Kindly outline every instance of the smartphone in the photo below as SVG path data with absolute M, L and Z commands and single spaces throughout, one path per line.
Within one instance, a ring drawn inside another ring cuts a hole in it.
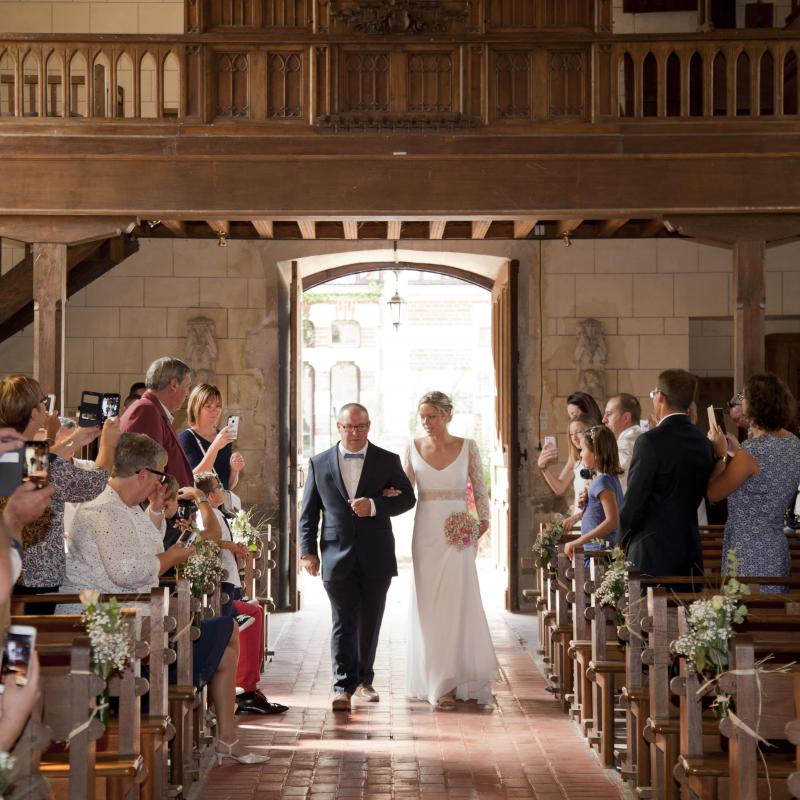
M 722 408 L 709 405 L 707 409 L 709 428 L 711 431 L 715 427 L 724 433 L 725 433 L 726 429 L 725 425 L 724 412 Z
M 181 533 L 177 541 L 179 543 L 186 547 L 189 547 L 193 545 L 198 536 L 198 532 L 192 529 L 187 529 Z
M 48 414 L 52 414 L 55 410 L 56 397 L 55 394 L 47 394 L 47 410 Z
M 34 651 L 37 631 L 33 626 L 13 625 L 8 628 L 3 648 L 2 663 L 0 674 L 3 678 L 7 675 L 14 674 L 16 683 L 19 687 L 27 684 L 31 659 Z M 4 688 L 0 682 L 0 693 Z
M 238 438 L 238 431 L 240 416 L 238 415 L 232 415 L 228 417 L 227 426 L 231 431 L 235 440 Z
M 641 419 L 639 425 L 643 432 L 649 431 L 650 427 L 650 422 L 646 419 Z
M 87 391 L 83 391 L 79 408 L 79 417 L 78 424 L 82 427 L 97 427 L 102 424 L 101 415 L 101 410 L 102 394 L 95 392 Z
M 550 449 L 557 450 L 557 440 L 555 436 L 544 436 L 544 449 Z
M 28 481 L 40 488 L 47 484 L 49 471 L 49 446 L 47 441 L 26 441 L 23 447 L 22 482 Z

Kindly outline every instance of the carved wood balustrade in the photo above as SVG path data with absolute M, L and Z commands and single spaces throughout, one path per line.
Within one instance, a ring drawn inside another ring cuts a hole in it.
M 425 36 L 318 33 L 284 29 L 282 33 L 245 31 L 159 36 L 7 36 L 0 40 L 0 126 L 24 120 L 79 126 L 91 121 L 114 120 L 138 124 L 155 118 L 163 123 L 259 124 L 281 130 L 380 130 L 479 129 L 519 131 L 553 125 L 662 120 L 702 122 L 784 118 L 797 121 L 800 104 L 800 31 L 717 32 L 708 34 L 616 36 L 600 32 L 572 30 L 429 35 Z M 275 10 L 265 1 L 263 11 Z

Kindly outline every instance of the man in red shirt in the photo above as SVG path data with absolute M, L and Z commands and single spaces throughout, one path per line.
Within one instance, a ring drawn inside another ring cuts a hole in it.
M 130 405 L 121 418 L 120 427 L 123 432 L 134 432 L 148 435 L 166 450 L 168 457 L 166 471 L 177 479 L 180 487 L 193 486 L 193 473 L 172 426 L 173 415 L 184 403 L 188 394 L 192 377 L 191 368 L 180 359 L 168 357 L 162 357 L 153 362 L 148 368 L 145 378 L 147 390 L 140 399 Z

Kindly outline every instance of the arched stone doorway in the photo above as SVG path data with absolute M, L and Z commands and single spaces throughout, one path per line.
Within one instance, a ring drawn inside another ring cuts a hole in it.
M 297 525 L 306 461 L 302 451 L 303 437 L 301 404 L 303 379 L 302 358 L 302 292 L 306 289 L 345 275 L 382 270 L 414 270 L 449 275 L 487 290 L 492 296 L 492 347 L 495 372 L 495 442 L 491 462 L 493 522 L 500 562 L 507 572 L 509 584 L 506 591 L 506 607 L 514 607 L 517 594 L 517 477 L 519 461 L 517 430 L 517 389 L 515 365 L 517 358 L 517 262 L 498 256 L 420 251 L 402 248 L 325 254 L 279 263 L 290 285 L 285 304 L 286 318 L 280 329 L 288 333 L 281 345 L 281 363 L 286 365 L 281 393 L 282 425 L 286 434 L 282 446 L 285 481 L 281 494 L 285 501 L 281 510 L 281 525 L 279 606 L 294 610 L 299 606 Z

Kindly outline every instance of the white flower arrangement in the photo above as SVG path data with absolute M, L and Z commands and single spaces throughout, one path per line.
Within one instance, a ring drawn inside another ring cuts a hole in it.
M 622 624 L 624 620 L 621 613 L 617 608 L 617 603 L 625 594 L 627 590 L 627 582 L 628 570 L 633 564 L 625 560 L 625 552 L 619 547 L 615 547 L 612 552 L 612 561 L 605 572 L 600 585 L 595 592 L 595 598 L 599 606 L 612 606 L 615 610 L 617 624 Z
M 262 524 L 262 520 L 255 517 L 253 509 L 246 510 L 239 510 L 230 522 L 231 530 L 234 542 L 245 545 L 250 552 L 257 552 L 261 541 L 260 528 Z
M 551 561 L 555 555 L 557 545 L 564 534 L 564 529 L 563 525 L 564 517 L 562 514 L 555 514 L 551 522 L 547 524 L 543 525 L 532 547 L 534 553 L 538 559 L 539 566 L 543 568 L 549 568 Z
M 16 762 L 15 757 L 6 752 L 0 752 L 0 800 L 12 786 L 12 776 L 11 774 Z
M 93 664 L 96 673 L 105 681 L 115 672 L 120 673 L 125 669 L 132 654 L 132 642 L 125 627 L 122 623 L 122 607 L 113 596 L 105 603 L 99 603 L 100 593 L 94 590 L 84 590 L 78 595 L 84 608 L 83 618 L 90 641 Z
M 717 679 L 728 668 L 728 645 L 733 634 L 732 625 L 743 622 L 749 611 L 741 600 L 750 593 L 749 587 L 737 580 L 738 561 L 735 549 L 728 551 L 727 561 L 728 575 L 724 577 L 719 592 L 709 598 L 696 600 L 689 605 L 687 616 L 688 630 L 670 645 L 674 653 L 683 655 L 701 677 L 718 687 Z M 722 717 L 727 713 L 730 703 L 730 696 L 722 692 L 717 687 L 715 704 Z
M 185 563 L 181 569 L 181 575 L 190 581 L 192 594 L 196 597 L 201 597 L 210 583 L 221 581 L 223 570 L 219 560 L 220 547 L 214 541 L 198 539 L 194 542 L 195 552 Z

